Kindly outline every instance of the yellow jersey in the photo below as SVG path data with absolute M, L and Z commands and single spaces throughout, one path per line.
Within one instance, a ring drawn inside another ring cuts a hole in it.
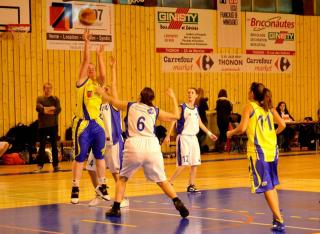
M 96 88 L 97 86 L 98 88 L 98 83 L 88 78 L 84 83 L 79 86 L 77 84 L 76 94 L 76 98 L 77 102 L 76 107 L 75 116 L 80 119 L 89 120 L 95 120 L 99 118 L 100 114 L 100 107 L 102 103 L 102 97 L 95 92 Z
M 247 152 L 248 156 L 255 157 L 258 155 L 260 159 L 267 162 L 271 162 L 275 160 L 276 155 L 278 155 L 277 139 L 276 132 L 274 126 L 274 122 L 273 115 L 271 111 L 267 111 L 254 102 L 250 102 L 253 108 L 253 112 L 250 115 L 248 126 L 246 132 L 248 138 L 247 147 Z

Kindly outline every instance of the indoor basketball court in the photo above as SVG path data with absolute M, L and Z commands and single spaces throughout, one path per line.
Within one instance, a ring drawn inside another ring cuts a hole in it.
M 270 233 L 270 219 L 272 215 L 263 199 L 263 195 L 252 194 L 248 185 L 247 162 L 243 155 L 227 155 L 227 159 L 216 154 L 203 155 L 203 163 L 199 169 L 197 184 L 202 193 L 191 194 L 186 192 L 187 170 L 178 178 L 174 186 L 181 198 L 189 209 L 191 215 L 186 219 L 182 219 L 172 205 L 172 201 L 163 195 L 158 187 L 144 178 L 143 172 L 139 171 L 127 186 L 126 194 L 129 198 L 130 206 L 122 209 L 122 218 L 105 218 L 105 212 L 110 209 L 112 202 L 102 202 L 96 207 L 89 207 L 88 203 L 95 195 L 86 172 L 84 172 L 81 187 L 80 205 L 73 205 L 69 203 L 70 163 L 63 163 L 62 172 L 56 173 L 51 172 L 51 168 L 47 165 L 44 172 L 39 174 L 33 173 L 32 166 L 21 166 L 13 168 L 6 166 L 1 166 L 1 187 L 4 188 L 0 196 L 1 200 L 1 213 L 0 229 L 2 233 L 148 233 Z M 286 233 L 319 233 L 319 177 L 319 155 L 314 152 L 308 155 L 291 153 L 280 157 L 280 184 L 279 197 L 286 222 Z M 176 162 L 172 159 L 166 159 L 165 163 L 167 175 L 172 174 Z M 114 184 L 109 173 L 107 174 L 110 194 L 114 195 Z
M 37 97 L 43 93 L 43 83 L 51 83 L 54 94 L 60 98 L 62 111 L 59 117 L 59 156 L 62 160 L 57 171 L 48 161 L 41 170 L 35 171 L 37 164 L 27 164 L 36 154 L 31 152 L 25 165 L 0 165 L 0 234 L 23 233 L 81 234 L 86 233 L 133 233 L 177 233 L 257 234 L 272 233 L 305 234 L 320 234 L 320 165 L 319 138 L 310 151 L 299 145 L 287 153 L 281 148 L 278 167 L 280 184 L 277 188 L 281 213 L 285 222 L 286 231 L 271 231 L 273 216 L 263 194 L 251 193 L 247 159 L 244 145 L 236 145 L 219 154 L 215 148 L 214 143 L 206 139 L 209 152 L 201 154 L 201 164 L 197 169 L 196 186 L 200 191 L 192 193 L 187 191 L 190 170 L 186 168 L 173 183 L 173 187 L 191 214 L 182 219 L 172 202 L 155 183 L 148 181 L 141 169 L 127 182 L 125 195 L 129 200 L 129 206 L 121 209 L 121 217 L 109 217 L 105 214 L 113 205 L 115 194 L 115 183 L 108 169 L 106 175 L 110 201 L 100 200 L 98 205 L 91 207 L 88 203 L 97 196 L 87 171 L 83 169 L 78 204 L 70 204 L 72 174 L 72 157 L 65 158 L 63 146 L 72 152 L 72 142 L 65 137 L 65 132 L 71 125 L 76 103 L 75 87 L 82 59 L 86 56 L 83 52 L 83 30 L 89 28 L 93 32 L 90 39 L 94 48 L 89 56 L 93 65 L 99 64 L 99 55 L 95 54 L 101 43 L 105 44 L 103 55 L 108 83 L 113 69 L 109 66 L 111 56 L 116 57 L 119 99 L 134 101 L 143 87 L 150 86 L 156 92 L 155 105 L 170 110 L 172 105 L 165 91 L 167 87 L 172 87 L 180 103 L 186 99 L 186 91 L 191 87 L 201 87 L 209 99 L 208 126 L 214 135 L 219 131 L 217 126 L 215 105 L 218 91 L 223 88 L 227 89 L 230 97 L 233 101 L 233 113 L 240 113 L 247 102 L 248 88 L 253 81 L 264 83 L 273 93 L 274 106 L 279 100 L 286 100 L 296 118 L 297 125 L 302 126 L 305 115 L 314 117 L 310 124 L 317 124 L 316 111 L 320 106 L 319 58 L 320 54 L 320 16 L 295 16 L 295 33 L 280 31 L 285 37 L 273 39 L 279 44 L 285 41 L 295 41 L 294 50 L 276 59 L 277 53 L 270 55 L 270 47 L 266 54 L 252 53 L 245 46 L 246 12 L 240 12 L 242 21 L 240 47 L 221 48 L 216 41 L 220 37 L 215 30 L 218 25 L 217 10 L 197 10 L 189 13 L 187 8 L 164 8 L 156 7 L 132 6 L 126 2 L 96 1 L 92 10 L 89 3 L 83 1 L 43 0 L 0 0 L 0 93 L 0 132 L 3 136 L 13 127 L 20 123 L 29 125 L 39 117 L 36 108 Z M 174 13 L 184 14 L 182 19 L 188 22 L 186 29 L 193 30 L 201 14 L 212 17 L 212 29 L 202 33 L 213 33 L 207 48 L 202 41 L 200 48 L 165 47 L 177 37 L 168 34 L 164 43 L 157 27 L 166 30 L 179 28 L 184 23 L 170 19 Z M 230 67 L 226 69 L 219 63 L 230 55 L 241 64 L 247 61 L 251 61 L 247 68 Z M 176 170 L 176 158 L 164 158 L 165 172 L 168 179 Z M 175 141 L 171 139 L 170 146 L 162 146 L 162 151 L 167 155 L 175 155 Z M 269 38 L 274 37 L 277 32 L 269 32 Z M 158 26 L 165 21 L 169 27 Z M 170 124 L 161 122 L 167 130 Z M 267 61 L 271 66 L 260 65 Z M 36 146 L 39 150 L 39 141 Z

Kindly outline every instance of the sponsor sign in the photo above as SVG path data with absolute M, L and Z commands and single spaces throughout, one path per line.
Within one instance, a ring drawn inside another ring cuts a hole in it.
M 292 70 L 292 56 L 276 55 L 257 55 L 235 54 L 173 54 L 170 53 L 166 54 L 162 54 L 161 58 L 162 68 L 162 72 L 245 72 L 268 73 L 290 73 Z
M 137 5 L 144 6 L 145 2 L 145 0 L 128 0 L 127 4 L 133 5 Z
M 218 48 L 241 48 L 241 37 L 242 39 L 241 30 L 241 0 L 217 0 L 217 11 L 218 33 Z
M 46 35 L 47 41 L 47 49 L 60 50 L 82 50 L 84 45 L 82 36 L 85 29 L 89 29 L 91 34 L 91 50 L 96 50 L 97 46 L 104 44 L 107 51 L 112 51 L 114 46 L 114 9 L 113 4 L 98 4 L 90 2 L 64 2 L 61 0 L 53 1 L 47 0 L 47 31 Z
M 248 72 L 254 72 L 273 73 L 292 73 L 293 56 L 281 55 L 248 55 L 250 54 L 246 55 L 246 66 L 245 70 Z
M 209 10 L 204 10 L 184 8 L 165 8 L 156 8 L 155 15 L 156 51 L 160 53 L 212 53 L 213 49 L 213 29 L 212 25 L 213 17 L 213 12 Z
M 295 15 L 285 14 L 256 13 L 246 12 L 246 50 L 247 54 L 258 54 L 281 55 L 295 55 L 295 46 L 296 42 L 295 37 L 295 26 L 296 24 L 295 19 Z

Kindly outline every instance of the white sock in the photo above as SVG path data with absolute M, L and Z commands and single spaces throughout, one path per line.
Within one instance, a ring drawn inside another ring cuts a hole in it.
M 75 187 L 79 187 L 80 181 L 81 180 L 72 180 L 72 186 Z
M 102 178 L 98 178 L 98 184 L 101 185 L 102 184 L 106 184 L 106 178 L 104 177 L 100 177 Z

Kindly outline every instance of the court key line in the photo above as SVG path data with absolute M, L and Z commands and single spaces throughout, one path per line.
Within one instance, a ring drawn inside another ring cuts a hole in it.
M 15 226 L 3 225 L 0 224 L 0 227 L 10 229 L 22 230 L 26 231 L 39 232 L 47 233 L 56 234 L 62 234 L 64 233 L 58 232 L 50 231 L 38 229 L 26 228 L 19 227 Z
M 219 219 L 206 217 L 196 216 L 188 216 L 188 218 L 192 218 L 208 220 L 219 221 L 237 223 L 241 223 L 245 224 L 247 222 L 237 220 Z M 144 213 L 154 214 L 163 215 L 180 217 L 180 215 L 168 213 L 156 212 L 140 210 L 132 209 L 131 208 L 128 210 Z M 320 229 L 313 228 L 309 228 L 293 226 L 285 226 L 288 228 L 303 230 L 318 231 L 320 231 Z M 261 223 L 253 222 L 249 224 L 251 224 L 263 226 L 269 226 L 272 224 Z
M 113 225 L 127 227 L 134 228 L 138 227 L 136 225 L 122 224 L 110 222 L 103 221 L 91 220 L 80 220 L 83 222 L 95 223 L 104 224 Z
M 218 221 L 229 222 L 236 223 L 247 224 L 249 223 L 247 222 L 236 220 L 222 219 L 205 217 L 197 216 L 188 216 L 188 218 L 194 218 L 207 220 Z M 133 211 L 145 213 L 163 215 L 180 217 L 180 215 L 168 213 L 157 212 L 140 210 L 129 208 L 128 209 L 128 210 Z M 287 228 L 297 229 L 304 230 L 316 231 L 320 231 L 320 229 L 312 228 L 301 227 L 293 226 L 288 226 L 286 225 Z M 270 226 L 270 224 L 264 223 L 252 222 L 248 224 L 250 224 L 258 225 L 263 226 Z M 107 208 L 109 207 L 103 206 L 96 206 L 99 207 L 103 208 Z M 213 210 L 216 208 L 208 208 L 208 210 Z M 77 204 L 80 205 L 86 205 L 84 204 Z M 250 213 L 247 211 L 246 211 L 246 212 Z M 242 212 L 244 212 L 243 210 Z

